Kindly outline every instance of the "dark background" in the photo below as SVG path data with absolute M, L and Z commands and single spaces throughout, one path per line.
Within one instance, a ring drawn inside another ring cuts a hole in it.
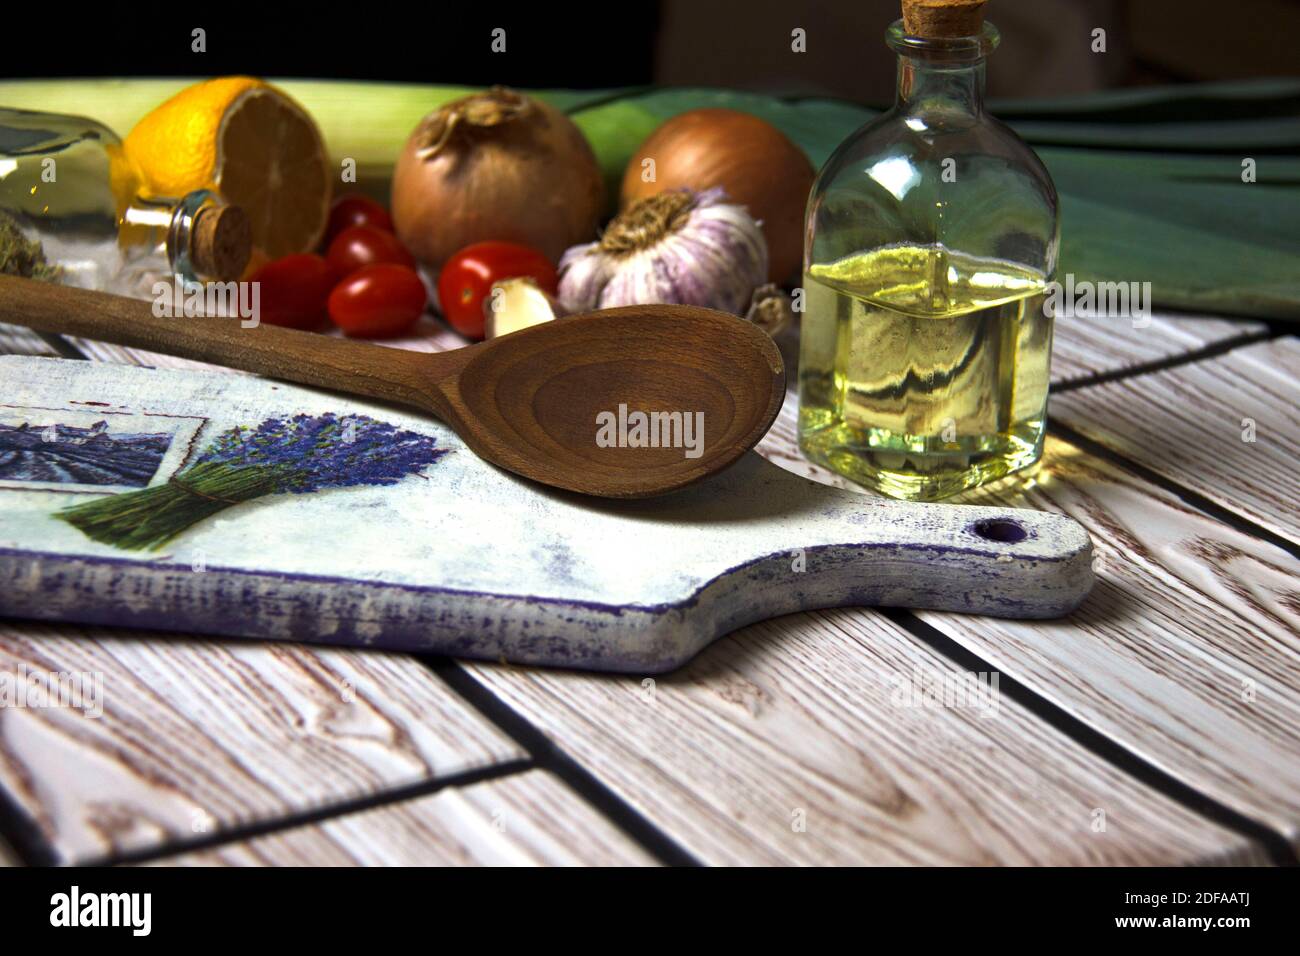
M 448 84 L 591 88 L 646 84 L 722 86 L 781 93 L 827 95 L 876 104 L 892 99 L 895 62 L 881 41 L 885 27 L 898 16 L 898 0 L 610 0 L 602 4 L 485 1 L 474 3 L 268 3 L 219 5 L 103 4 L 79 10 L 40 3 L 6 10 L 0 23 L 0 74 L 10 78 L 64 76 L 208 76 L 236 73 Z M 989 91 L 992 96 L 1050 96 L 1136 85 L 1300 74 L 1300 0 L 989 0 L 989 17 L 1003 32 L 1003 46 L 990 65 Z M 807 31 L 807 53 L 792 54 L 789 41 L 794 26 Z M 506 28 L 507 53 L 490 51 L 492 28 Z M 207 53 L 191 52 L 191 29 L 207 30 Z M 1091 52 L 1092 30 L 1107 30 L 1107 53 Z

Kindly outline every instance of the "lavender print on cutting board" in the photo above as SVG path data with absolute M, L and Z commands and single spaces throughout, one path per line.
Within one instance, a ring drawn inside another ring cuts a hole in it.
M 196 458 L 159 486 L 67 506 L 56 514 L 94 540 L 129 550 L 159 550 L 196 524 L 228 509 L 274 494 L 309 494 L 328 488 L 393 484 L 431 464 L 446 451 L 436 447 L 436 439 L 361 415 L 299 415 L 267 419 L 254 426 L 235 426 L 222 432 L 205 445 Z
M 637 501 L 603 501 L 544 488 L 481 462 L 448 428 L 423 416 L 249 376 L 127 367 L 22 356 L 0 357 L 0 422 L 92 425 L 101 418 L 116 433 L 170 435 L 168 452 L 146 489 L 0 480 L 0 615 L 437 652 L 470 657 L 646 673 L 675 668 L 719 636 L 755 620 L 802 609 L 853 603 L 929 607 L 1022 617 L 1055 616 L 1076 607 L 1091 586 L 1091 544 L 1082 528 L 1065 516 L 1003 509 L 902 504 L 828 488 L 784 471 L 752 453 L 718 476 L 671 496 Z M 180 482 L 203 462 L 230 463 L 237 447 L 231 431 L 262 427 L 280 462 L 291 422 L 325 431 L 323 458 L 294 453 L 267 492 L 247 498 L 216 493 L 213 511 L 155 546 L 130 549 L 90 537 L 66 518 L 67 512 L 123 494 L 149 495 Z M 385 439 L 338 467 L 339 431 L 348 421 Z M 386 465 L 381 453 L 396 440 L 403 450 Z

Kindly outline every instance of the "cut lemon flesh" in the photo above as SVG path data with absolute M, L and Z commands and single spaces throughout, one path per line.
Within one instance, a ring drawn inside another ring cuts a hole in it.
M 124 146 L 153 195 L 179 196 L 197 189 L 215 189 L 226 201 L 241 206 L 249 218 L 255 247 L 267 258 L 314 250 L 323 234 L 328 217 L 331 181 L 329 165 L 320 133 L 311 117 L 289 97 L 263 81 L 248 77 L 225 77 L 196 84 L 177 94 L 142 119 L 127 138 Z
M 240 95 L 225 114 L 219 131 L 215 178 L 220 193 L 230 202 L 242 206 L 250 218 L 255 244 L 271 258 L 315 249 L 327 224 L 330 201 L 330 174 L 324 147 L 315 124 L 301 108 L 271 88 L 257 88 Z

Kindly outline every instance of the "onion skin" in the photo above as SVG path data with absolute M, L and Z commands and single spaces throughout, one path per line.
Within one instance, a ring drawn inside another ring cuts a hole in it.
M 775 127 L 760 118 L 735 110 L 711 108 L 688 111 L 666 121 L 641 145 L 627 167 L 620 192 L 620 209 L 634 201 L 665 190 L 688 188 L 698 192 L 719 186 L 725 190 L 730 201 L 746 206 L 751 216 L 760 221 L 770 253 L 768 280 L 779 284 L 796 279 L 802 264 L 804 212 L 816 173 L 804 152 Z M 656 182 L 643 182 L 643 159 L 654 158 Z
M 500 87 L 448 104 L 422 120 L 408 140 L 394 170 L 391 206 L 396 235 L 424 266 L 434 272 L 463 247 L 485 240 L 504 240 L 534 247 L 555 263 L 567 248 L 594 236 L 605 205 L 604 180 L 594 154 L 584 135 L 567 116 L 545 103 Z M 491 113 L 497 104 L 504 108 L 485 120 L 479 113 Z

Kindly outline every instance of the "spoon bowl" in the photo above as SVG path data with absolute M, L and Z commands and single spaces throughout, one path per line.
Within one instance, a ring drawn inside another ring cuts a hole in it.
M 206 316 L 170 318 L 155 316 L 149 302 L 0 275 L 0 320 L 50 333 L 66 333 L 222 365 L 277 378 L 416 407 L 445 421 L 479 457 L 517 474 L 562 489 L 611 498 L 647 497 L 676 490 L 727 467 L 763 437 L 780 409 L 786 387 L 781 355 L 767 333 L 734 315 L 701 308 L 664 305 L 634 306 L 570 316 L 471 346 L 439 353 L 415 352 L 271 326 L 244 327 L 239 318 Z
M 570 317 L 518 332 L 465 350 L 474 353 L 458 376 L 439 384 L 465 427 L 456 429 L 482 457 L 546 484 L 608 497 L 643 497 L 679 488 L 727 466 L 762 438 L 779 410 L 785 389 L 781 356 L 769 337 L 754 325 L 722 312 L 678 306 L 625 307 Z M 474 438 L 488 443 L 480 452 Z

